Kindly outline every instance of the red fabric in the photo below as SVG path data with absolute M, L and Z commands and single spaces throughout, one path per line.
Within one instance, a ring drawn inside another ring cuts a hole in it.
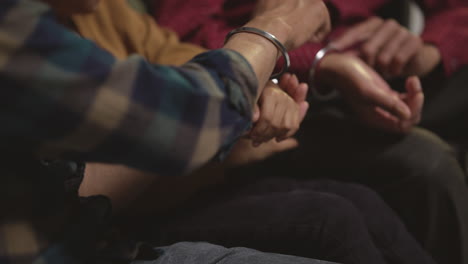
M 227 33 L 231 30 L 242 25 L 248 21 L 255 6 L 255 1 L 251 0 L 159 0 L 154 2 L 157 7 L 154 14 L 159 23 L 176 31 L 184 41 L 188 41 L 211 49 L 220 48 Z M 468 64 L 468 53 L 464 50 L 468 44 L 468 0 L 419 0 L 426 15 L 426 28 L 422 36 L 426 42 L 435 44 L 439 49 L 442 55 L 442 60 L 446 74 L 450 75 L 462 66 Z M 377 10 L 392 0 L 326 0 L 327 3 L 336 9 L 337 15 L 334 19 L 335 28 L 330 37 L 338 35 L 350 26 L 367 18 L 374 15 Z M 291 59 L 291 71 L 296 73 L 301 80 L 307 80 L 308 71 L 316 53 L 324 44 L 308 43 L 290 53 Z

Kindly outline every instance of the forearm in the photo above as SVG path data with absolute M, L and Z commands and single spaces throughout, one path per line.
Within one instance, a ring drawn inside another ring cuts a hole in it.
M 85 197 L 96 195 L 103 195 L 109 198 L 111 201 L 114 212 L 120 212 L 130 207 L 133 202 L 153 184 L 159 180 L 158 176 L 153 174 L 137 170 L 124 166 L 99 163 L 88 163 L 86 166 L 83 180 L 79 189 L 79 195 Z M 160 201 L 151 201 L 155 203 Z
M 272 45 L 269 41 L 255 35 L 246 33 L 234 35 L 224 47 L 224 48 L 234 50 L 241 54 L 249 61 L 258 80 L 258 92 L 256 98 L 260 95 L 270 76 L 273 70 L 277 56 L 277 52 L 276 47 Z
M 2 111 L 0 118 L 7 125 L 0 128 L 0 145 L 6 150 L 37 153 L 41 158 L 59 158 L 119 163 L 165 175 L 178 175 L 191 171 L 212 159 L 219 151 L 233 142 L 249 126 L 257 87 L 255 76 L 247 62 L 238 53 L 223 51 L 213 51 L 197 58 L 190 63 L 180 68 L 151 65 L 140 57 L 135 56 L 123 61 L 119 61 L 90 42 L 75 35 L 57 24 L 47 7 L 35 1 L 21 1 L 5 0 L 0 6 L 0 33 L 10 38 L 1 40 L 0 84 L 3 88 L 3 94 L 0 100 Z
M 96 163 L 87 163 L 84 178 L 79 190 L 79 195 L 84 197 L 96 195 L 105 195 L 111 200 L 113 211 L 118 214 L 125 215 L 133 217 L 137 214 L 152 214 L 170 209 L 180 205 L 202 190 L 211 186 L 224 182 L 224 168 L 222 164 L 213 162 L 183 177 L 160 177 L 157 175 L 133 169 L 125 166 Z

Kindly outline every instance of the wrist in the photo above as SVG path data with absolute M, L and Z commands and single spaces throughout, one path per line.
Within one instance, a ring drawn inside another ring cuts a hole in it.
M 230 38 L 236 34 L 245 33 L 256 35 L 261 37 L 266 40 L 271 44 L 278 50 L 277 54 L 276 59 L 278 59 L 278 51 L 282 55 L 284 59 L 284 65 L 282 69 L 279 73 L 273 74 L 270 78 L 274 79 L 280 77 L 283 73 L 287 72 L 290 66 L 290 59 L 286 47 L 277 39 L 275 35 L 261 29 L 253 27 L 241 27 L 233 30 L 229 32 L 226 38 L 225 42 L 229 41 Z
M 262 37 L 258 35 L 253 34 L 246 32 L 240 32 L 229 37 L 226 41 L 224 47 L 227 48 L 232 48 L 232 46 L 239 47 L 237 46 L 243 47 L 246 49 L 250 49 L 254 50 L 259 49 L 264 49 L 272 54 L 276 54 L 276 59 L 278 59 L 281 54 L 274 44 Z M 237 44 L 243 44 L 241 46 Z
M 258 16 L 252 20 L 245 25 L 245 27 L 253 27 L 258 28 L 267 32 L 275 36 L 278 40 L 280 42 L 285 46 L 288 51 L 291 50 L 292 46 L 291 34 L 292 30 L 290 26 L 282 20 L 278 18 L 273 18 Z
M 309 78 L 309 89 L 313 99 L 320 101 L 328 101 L 334 98 L 338 97 L 338 92 L 337 88 L 342 88 L 336 85 L 335 85 L 340 77 L 338 73 L 339 71 L 340 63 L 342 55 L 338 53 L 329 53 L 324 55 L 320 62 L 321 63 L 316 64 L 314 72 L 314 76 L 308 76 L 314 78 Z
M 329 53 L 324 56 L 320 63 L 316 66 L 314 80 L 315 85 L 327 85 L 331 83 L 336 80 L 339 76 L 338 72 L 340 71 L 340 67 L 342 67 L 342 54 L 336 53 Z

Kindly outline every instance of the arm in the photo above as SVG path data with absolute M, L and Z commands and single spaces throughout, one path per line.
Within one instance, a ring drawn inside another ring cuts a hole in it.
M 191 170 L 212 159 L 219 150 L 227 146 L 250 125 L 252 107 L 257 91 L 256 77 L 247 61 L 235 51 L 219 50 L 204 54 L 181 68 L 150 65 L 140 57 L 136 56 L 120 62 L 90 42 L 79 37 L 56 24 L 49 9 L 36 1 L 3 1 L 0 10 L 1 21 L 0 33 L 9 38 L 2 38 L 0 77 L 3 94 L 1 98 L 2 121 L 9 125 L 0 129 L 2 147 L 21 152 L 34 152 L 45 158 L 65 158 L 89 161 L 120 163 L 166 175 L 180 174 Z
M 121 163 L 165 175 L 182 174 L 200 166 L 215 157 L 219 151 L 226 148 L 249 127 L 255 100 L 266 83 L 277 54 L 276 48 L 272 45 L 266 45 L 263 38 L 244 34 L 237 34 L 227 44 L 225 49 L 205 53 L 180 68 L 152 65 L 137 55 L 125 60 L 119 61 L 90 42 L 75 35 L 57 24 L 47 6 L 35 1 L 4 0 L 0 6 L 0 32 L 4 37 L 0 43 L 1 49 L 0 81 L 5 90 L 1 100 L 3 121 L 12 125 L 0 129 L 1 143 L 6 149 L 38 153 L 41 157 L 52 158 L 59 157 L 79 160 Z M 281 16 L 273 12 L 267 12 L 249 24 L 274 33 L 291 49 L 301 44 L 320 28 L 328 17 L 318 2 L 298 1 L 304 9 L 282 3 L 278 9 L 292 11 Z M 301 22 L 294 17 L 308 11 L 318 12 L 311 21 L 302 27 L 297 27 Z M 291 33 L 290 28 L 301 29 Z
M 402 133 L 406 133 L 415 125 L 419 122 L 424 98 L 419 82 L 417 78 L 409 78 L 406 85 L 406 92 L 402 93 L 392 90 L 388 84 L 381 78 L 379 74 L 357 57 L 349 54 L 343 54 L 333 53 L 324 57 L 317 70 L 316 81 L 319 86 L 329 87 L 338 89 L 354 112 L 358 120 L 370 126 L 382 129 L 388 132 Z
M 173 30 L 184 40 L 204 47 L 210 49 L 216 49 L 223 45 L 224 38 L 229 31 L 246 23 L 252 16 L 256 8 L 256 1 L 244 0 L 235 0 L 231 1 L 219 0 L 158 0 L 153 14 L 158 23 Z M 309 42 L 294 50 L 289 53 L 291 61 L 291 66 L 290 71 L 296 74 L 301 81 L 306 81 L 309 69 L 316 52 L 322 48 L 325 44 Z M 282 67 L 282 61 L 278 61 L 278 67 Z
M 210 163 L 186 177 L 157 177 L 153 174 L 131 169 L 125 166 L 91 163 L 87 163 L 84 180 L 80 187 L 80 195 L 85 196 L 100 194 L 110 197 L 114 209 L 125 214 L 133 215 L 137 213 L 144 213 L 165 210 L 184 202 L 195 193 L 205 188 L 223 181 L 225 168 L 238 166 L 264 159 L 276 153 L 296 147 L 298 143 L 293 137 L 281 141 L 271 140 L 257 147 L 253 147 L 253 140 L 246 136 L 237 141 L 234 145 L 227 158 L 221 163 Z M 309 105 L 305 100 L 308 88 L 306 84 L 298 82 L 297 78 L 286 73 L 280 80 L 279 86 L 284 89 L 274 93 L 268 92 L 268 88 L 263 92 L 259 114 L 256 122 L 267 121 L 272 127 L 289 132 L 294 133 L 296 128 L 303 119 Z M 270 110 L 280 105 L 284 105 L 284 117 L 277 115 L 272 115 Z M 270 83 L 269 89 L 277 88 L 274 84 Z M 259 126 L 255 125 L 254 130 Z

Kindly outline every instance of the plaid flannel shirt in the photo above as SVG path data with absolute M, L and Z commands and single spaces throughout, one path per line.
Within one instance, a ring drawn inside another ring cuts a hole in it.
M 48 235 L 44 226 L 53 225 L 55 217 L 69 211 L 70 207 L 60 200 L 66 196 L 57 188 L 59 180 L 44 173 L 36 174 L 28 162 L 22 161 L 23 157 L 119 163 L 155 172 L 160 175 L 178 175 L 186 173 L 219 156 L 249 127 L 257 86 L 256 78 L 248 62 L 236 52 L 220 49 L 201 54 L 182 67 L 153 65 L 136 55 L 124 60 L 118 60 L 89 41 L 82 38 L 58 24 L 50 8 L 41 2 L 30 0 L 1 0 L 0 5 L 0 85 L 2 92 L 0 99 L 0 147 L 4 153 L 10 153 L 14 162 L 4 161 L 0 170 L 6 191 L 0 197 L 0 263 L 54 263 L 66 260 L 66 245 L 56 241 Z M 40 214 L 41 221 L 33 222 L 22 214 L 22 219 L 7 213 L 4 204 L 15 205 L 17 198 L 22 201 L 34 201 L 33 211 Z M 78 224 L 70 234 L 90 233 L 81 231 Z M 46 194 L 53 194 L 51 199 L 45 199 Z M 46 219 L 47 225 L 36 224 Z M 66 226 L 60 230 L 68 230 Z

